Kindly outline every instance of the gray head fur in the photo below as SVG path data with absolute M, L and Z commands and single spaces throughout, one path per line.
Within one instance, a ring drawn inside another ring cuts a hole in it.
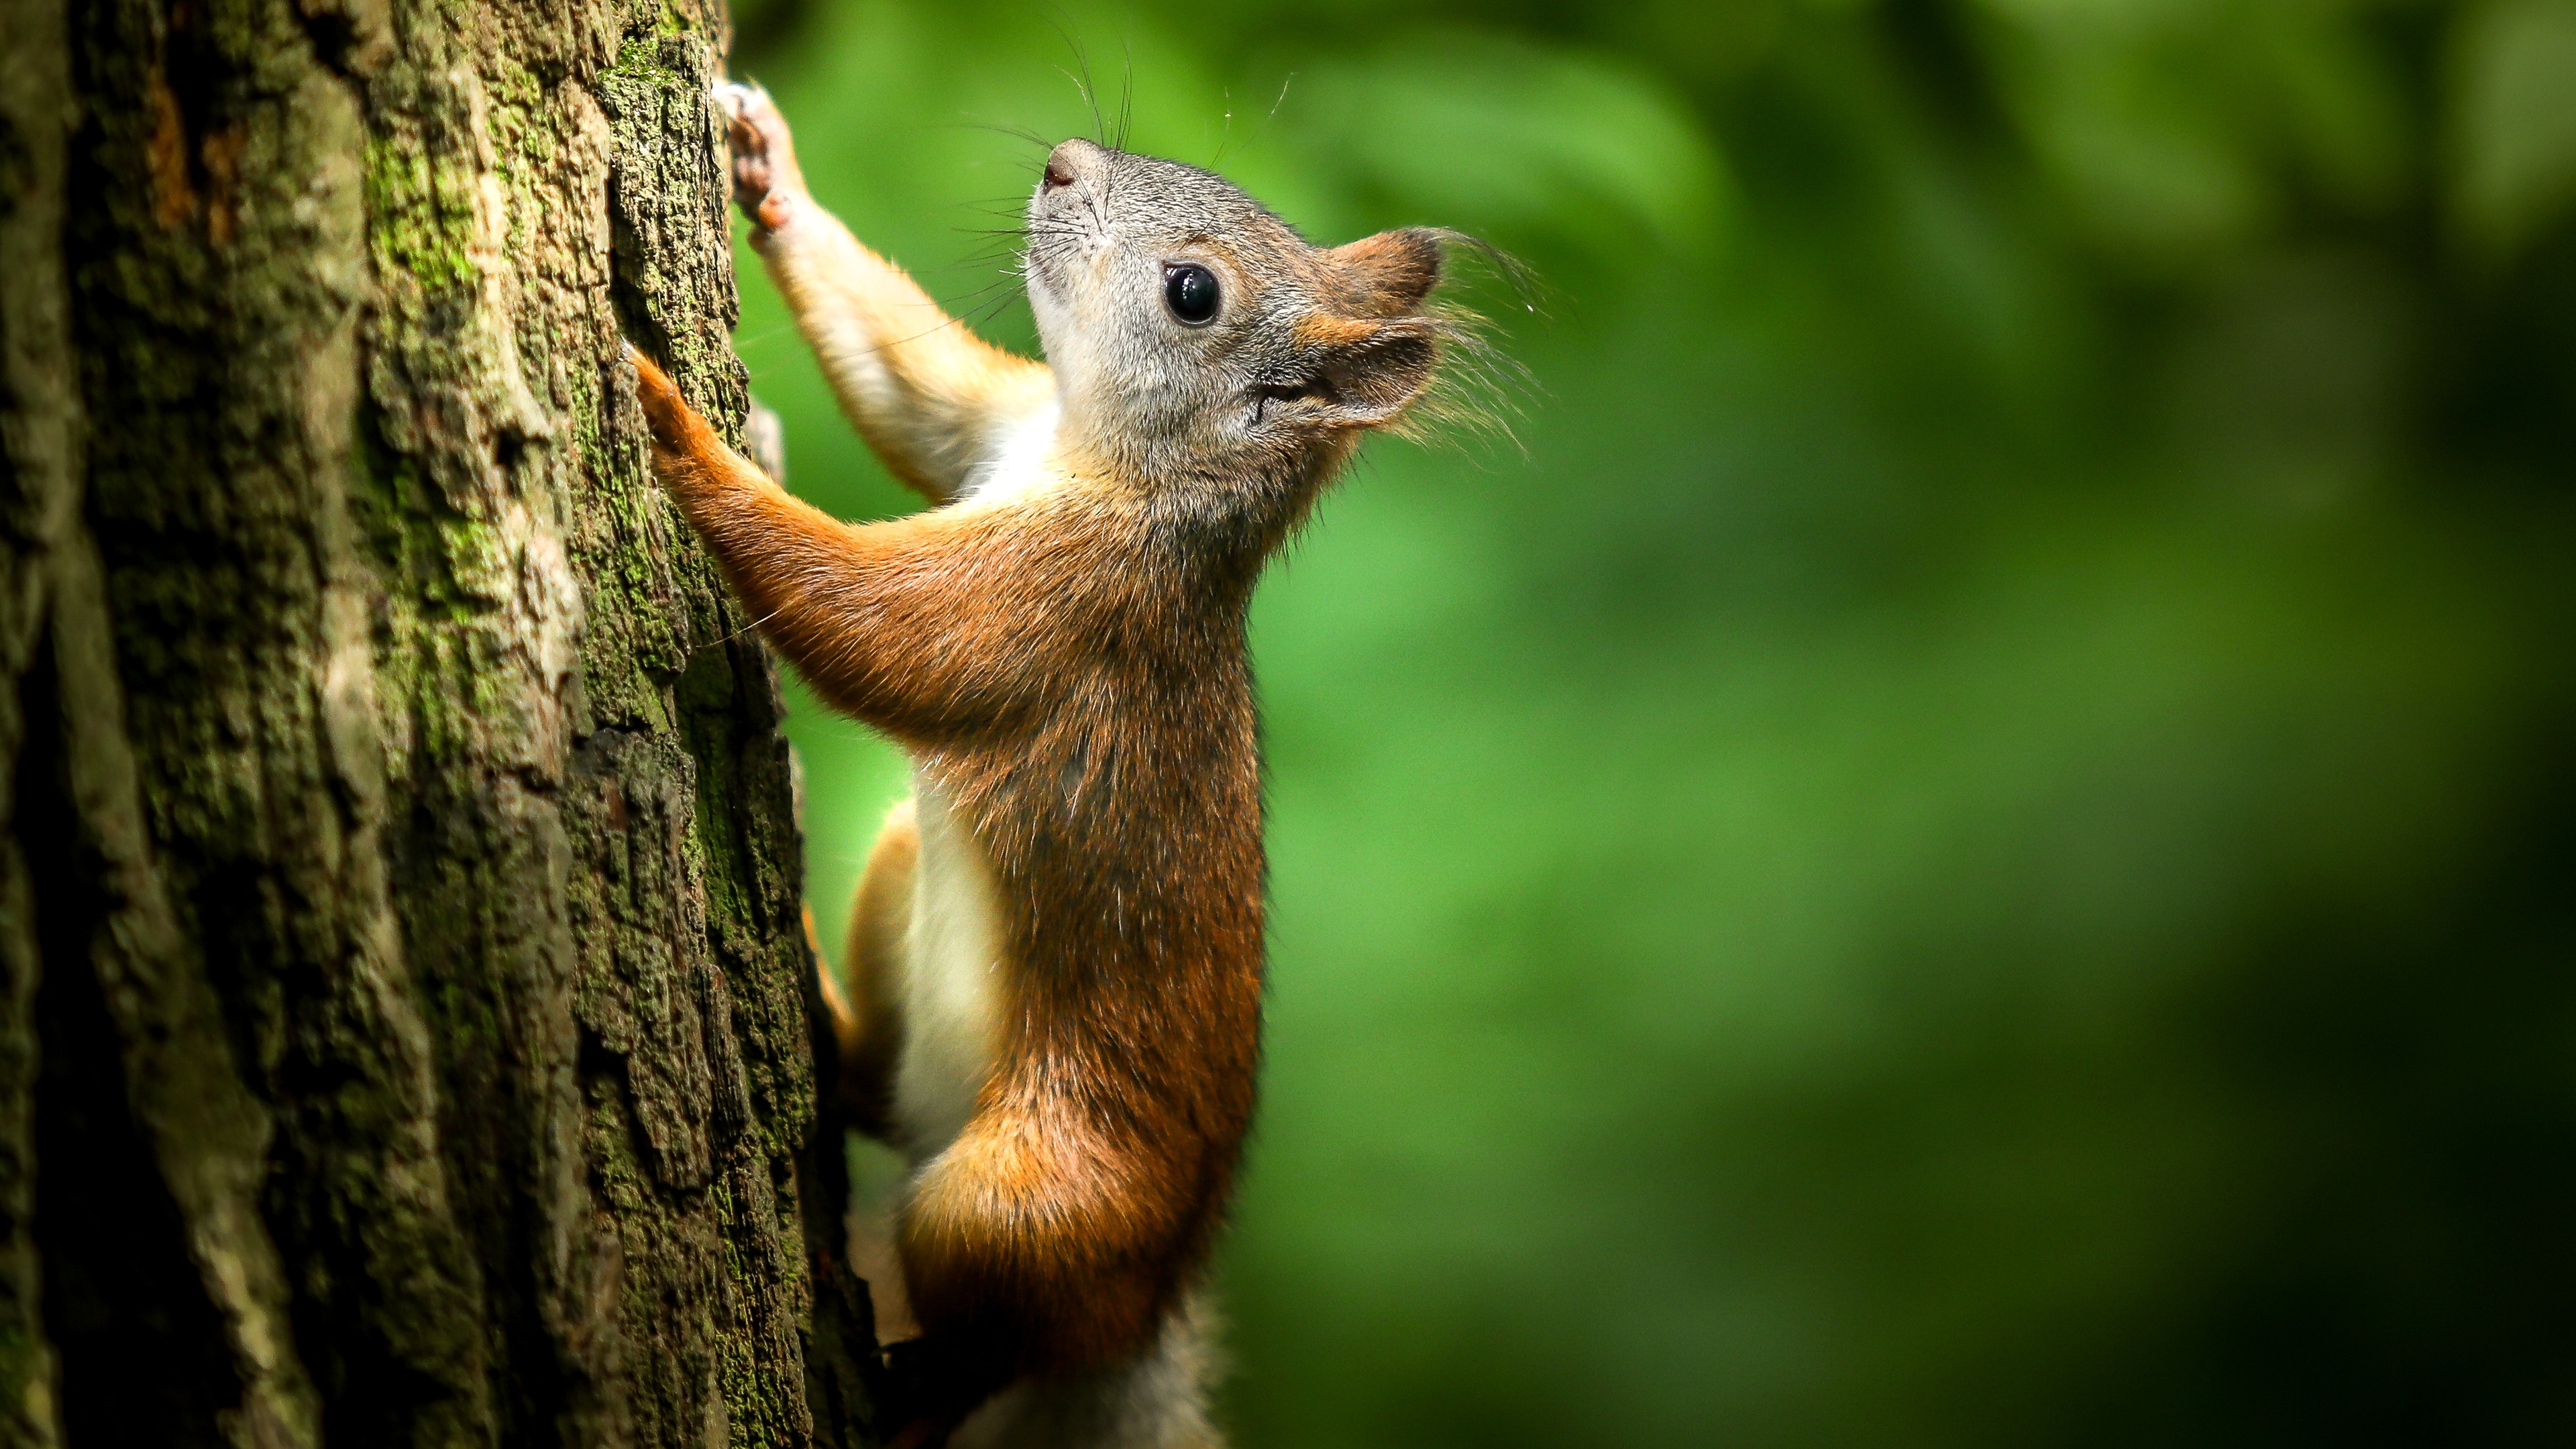
M 1317 248 L 1225 179 L 1197 168 L 1072 140 L 1054 148 L 1028 211 L 1026 273 L 1033 312 L 1065 406 L 1065 422 L 1084 447 L 1143 480 L 1290 475 L 1316 483 L 1342 460 L 1361 431 L 1398 422 L 1426 394 L 1456 328 L 1427 302 L 1442 274 L 1442 233 L 1416 228 L 1388 232 L 1337 248 Z M 1214 316 L 1196 324 L 1177 315 L 1167 295 L 1173 269 L 1194 265 L 1214 274 L 1219 295 Z

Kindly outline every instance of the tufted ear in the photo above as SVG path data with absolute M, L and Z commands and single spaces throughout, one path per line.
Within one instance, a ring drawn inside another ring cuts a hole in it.
M 1392 318 L 1415 314 L 1442 275 L 1442 236 L 1437 231 L 1415 227 L 1387 231 L 1330 249 L 1324 255 L 1339 286 L 1335 302 L 1346 315 L 1363 318 Z
M 1276 419 L 1334 428 L 1385 426 L 1398 420 L 1429 388 L 1439 370 L 1441 330 L 1432 319 L 1399 316 L 1381 321 L 1314 315 L 1304 320 L 1296 330 L 1300 351 L 1308 359 L 1306 375 L 1291 384 L 1257 387 L 1263 413 Z

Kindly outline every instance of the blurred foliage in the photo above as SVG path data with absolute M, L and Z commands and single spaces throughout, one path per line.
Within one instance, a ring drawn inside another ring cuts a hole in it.
M 1544 311 L 1477 291 L 1534 377 L 1515 451 L 1377 445 L 1265 590 L 1256 617 L 1274 776 L 1275 968 L 1267 1110 L 1224 1274 L 1241 1364 L 1230 1411 L 1246 1446 L 2546 1445 L 2576 1442 L 2576 842 L 2570 485 L 2576 417 L 2576 0 L 1656 0 L 1610 5 L 1329 0 L 1027 9 L 922 0 L 746 0 L 738 67 L 776 90 L 826 203 L 1001 340 L 1029 345 L 1007 235 L 1046 138 L 1085 132 L 1221 169 L 1324 242 L 1413 221 L 1470 228 L 1535 264 Z M 792 485 L 850 517 L 909 508 L 849 434 L 747 253 L 742 351 L 789 426 Z M 830 931 L 901 767 L 881 744 L 803 707 L 815 899 Z

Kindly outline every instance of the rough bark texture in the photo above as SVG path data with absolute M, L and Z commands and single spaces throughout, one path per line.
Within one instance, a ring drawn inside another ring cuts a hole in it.
M 711 418 L 743 416 L 718 127 L 706 95 L 725 41 L 719 0 L 476 5 L 449 0 L 7 0 L 0 27 L 0 849 L 0 1437 L 31 1445 L 858 1445 L 865 1438 L 866 1298 L 841 1261 L 839 1134 L 818 1126 L 799 847 L 773 667 L 649 476 L 620 335 L 663 355 Z

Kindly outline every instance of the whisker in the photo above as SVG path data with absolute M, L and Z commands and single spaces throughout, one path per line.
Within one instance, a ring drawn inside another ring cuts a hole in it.
M 776 618 L 785 611 L 786 605 L 782 605 L 759 619 L 748 622 L 740 629 L 727 636 L 724 642 L 729 643 L 738 641 L 755 630 Z
M 1126 150 L 1132 120 L 1135 83 L 1132 34 L 1125 43 L 1122 67 L 1122 92 L 1118 115 L 1117 140 L 1111 149 Z
M 1086 50 L 1060 22 L 1049 22 L 1072 52 L 1080 71 L 1079 77 L 1060 66 L 1056 69 L 1073 81 L 1093 116 L 1095 141 L 1105 145 L 1105 126 L 1101 117 Z
M 1017 140 L 1043 150 L 1052 150 L 1053 143 L 1029 126 L 985 121 L 966 120 L 926 127 L 926 129 L 973 130 L 983 131 Z

